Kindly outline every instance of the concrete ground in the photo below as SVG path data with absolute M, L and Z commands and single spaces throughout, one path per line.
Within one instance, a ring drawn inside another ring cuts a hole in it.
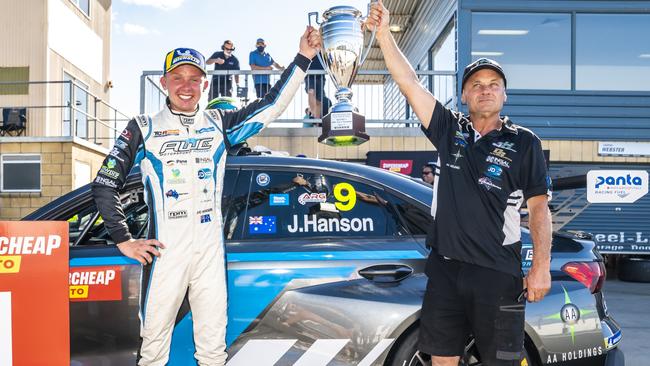
M 606 280 L 603 291 L 610 315 L 618 322 L 622 329 L 623 337 L 619 347 L 624 353 L 626 366 L 646 366 L 650 365 L 650 283 L 645 283 L 623 282 L 611 277 Z

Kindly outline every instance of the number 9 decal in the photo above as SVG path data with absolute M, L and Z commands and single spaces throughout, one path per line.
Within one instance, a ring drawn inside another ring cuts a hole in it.
M 336 208 L 342 211 L 349 211 L 353 209 L 356 203 L 356 192 L 354 188 L 351 184 L 347 183 L 338 183 L 334 188 L 334 196 L 338 202 L 335 203 Z

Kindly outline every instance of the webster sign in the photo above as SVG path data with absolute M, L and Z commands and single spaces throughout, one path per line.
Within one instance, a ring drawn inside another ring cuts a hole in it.
M 648 193 L 648 172 L 643 170 L 593 170 L 588 172 L 587 177 L 587 200 L 591 203 L 633 203 Z

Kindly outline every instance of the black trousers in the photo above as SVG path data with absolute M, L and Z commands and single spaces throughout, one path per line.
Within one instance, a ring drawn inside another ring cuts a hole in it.
M 418 350 L 427 354 L 439 356 L 462 356 L 470 334 L 475 337 L 477 347 L 484 365 L 519 365 L 524 341 L 525 299 L 519 302 L 517 299 L 523 288 L 522 276 L 516 277 L 510 274 L 493 269 L 444 258 L 433 251 L 430 255 L 428 267 L 429 277 L 422 308 Z

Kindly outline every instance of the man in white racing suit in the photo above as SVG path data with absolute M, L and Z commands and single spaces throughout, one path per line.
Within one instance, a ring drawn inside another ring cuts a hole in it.
M 168 362 L 171 338 L 176 316 L 186 293 L 191 307 L 196 348 L 195 357 L 200 365 L 224 365 L 227 357 L 225 339 L 227 316 L 227 304 L 221 205 L 222 188 L 228 146 L 237 144 L 257 133 L 282 113 L 300 86 L 310 62 L 320 46 L 320 35 L 309 26 L 300 39 L 300 51 L 271 90 L 261 99 L 238 111 L 201 110 L 197 104 L 207 87 L 204 56 L 192 49 L 175 49 L 166 55 L 161 85 L 168 91 L 167 106 L 154 116 L 139 116 L 130 121 L 104 162 L 92 186 L 93 195 L 106 227 L 121 252 L 143 264 L 140 319 L 142 342 L 138 365 L 164 365 Z M 133 239 L 126 224 L 119 194 L 132 167 L 139 163 L 149 215 L 148 239 Z

